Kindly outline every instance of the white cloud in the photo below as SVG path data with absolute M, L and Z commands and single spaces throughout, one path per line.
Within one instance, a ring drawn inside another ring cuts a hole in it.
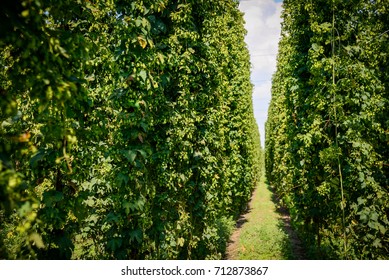
M 251 56 L 252 70 L 251 79 L 255 87 L 253 95 L 254 113 L 260 130 L 262 146 L 264 146 L 264 126 L 267 116 L 268 105 L 271 97 L 271 78 L 276 68 L 276 56 L 278 49 L 278 43 L 280 36 L 281 21 L 280 17 L 282 8 L 280 1 L 268 0 L 246 0 L 240 2 L 239 8 L 245 15 L 244 17 L 246 22 L 245 27 L 248 33 L 245 39 Z

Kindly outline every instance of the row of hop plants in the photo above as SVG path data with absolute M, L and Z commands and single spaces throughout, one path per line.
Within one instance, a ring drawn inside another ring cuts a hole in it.
M 389 35 L 388 4 L 384 1 L 349 1 L 325 0 L 306 2 L 294 0 L 284 0 L 283 18 L 281 40 L 279 46 L 277 70 L 273 77 L 272 96 L 266 127 L 266 174 L 269 181 L 276 189 L 277 194 L 291 212 L 293 223 L 300 233 L 313 257 L 341 259 L 387 259 L 389 255 L 389 198 L 388 194 L 389 178 L 389 110 L 388 41 Z
M 238 1 L 104 0 L 85 1 L 53 0 L 14 1 L 6 0 L 1 2 L 0 17 L 0 234 L 0 258 L 7 259 L 217 259 L 222 258 L 234 219 L 245 206 L 260 175 L 260 155 L 259 136 L 252 109 L 249 55 L 244 40 L 243 16 L 238 9 Z

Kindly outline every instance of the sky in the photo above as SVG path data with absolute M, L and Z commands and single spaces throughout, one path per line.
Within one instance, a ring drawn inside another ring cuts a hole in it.
M 278 42 L 280 38 L 281 20 L 282 0 L 241 0 L 239 8 L 244 14 L 244 18 L 246 22 L 245 27 L 248 32 L 245 40 L 250 53 L 252 67 L 251 72 L 251 80 L 254 85 L 253 99 L 254 111 L 254 115 L 259 127 L 262 147 L 264 147 L 265 130 L 264 127 L 267 117 L 267 112 L 271 96 L 271 78 L 276 69 L 276 59 L 278 48 Z

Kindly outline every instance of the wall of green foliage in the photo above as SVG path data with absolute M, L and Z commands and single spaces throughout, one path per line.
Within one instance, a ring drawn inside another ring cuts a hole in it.
M 260 175 L 260 155 L 259 136 L 252 110 L 249 55 L 244 40 L 243 16 L 238 9 L 238 1 L 103 0 L 99 1 L 41 0 L 15 2 L 6 0 L 2 2 L 0 16 L 0 123 L 0 241 L 0 258 L 19 259 L 217 259 L 222 257 L 233 221 L 245 206 Z
M 389 226 L 388 215 L 389 204 L 388 195 L 389 176 L 388 161 L 388 114 L 388 41 L 389 35 L 388 6 L 385 1 L 349 1 L 323 0 L 311 2 L 284 0 L 282 32 L 277 70 L 273 79 L 272 96 L 266 128 L 266 176 L 275 187 L 278 194 L 291 211 L 293 220 L 308 245 L 316 250 L 318 258 L 365 259 L 388 259 Z

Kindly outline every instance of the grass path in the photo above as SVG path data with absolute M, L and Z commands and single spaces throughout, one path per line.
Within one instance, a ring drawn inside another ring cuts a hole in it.
M 230 242 L 227 248 L 226 259 L 245 260 L 259 260 L 263 259 L 268 260 L 304 259 L 304 254 L 300 242 L 291 228 L 289 216 L 285 210 L 278 210 L 274 201 L 271 189 L 265 182 L 263 177 L 261 182 L 254 192 L 251 200 L 249 206 L 248 212 L 241 216 L 237 223 L 237 227 L 230 238 Z

